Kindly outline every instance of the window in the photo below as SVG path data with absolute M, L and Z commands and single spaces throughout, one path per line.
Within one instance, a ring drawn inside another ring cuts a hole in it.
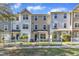
M 46 20 L 46 16 L 43 16 L 43 20 Z
M 43 29 L 46 30 L 46 25 L 43 25 Z
M 66 28 L 66 23 L 64 23 L 64 28 Z
M 23 24 L 23 29 L 28 29 L 28 24 Z
M 28 15 L 23 15 L 23 20 L 28 20 Z
M 35 25 L 35 31 L 37 29 L 37 25 Z
M 46 39 L 46 35 L 44 34 L 40 34 L 40 38 L 42 39 Z
M 57 19 L 57 14 L 54 14 L 54 18 Z
M 64 18 L 67 18 L 67 14 L 64 14 Z
M 35 22 L 37 20 L 37 16 L 34 16 Z
M 79 28 L 79 23 L 75 23 L 75 28 Z
M 79 13 L 75 13 L 75 17 L 79 18 Z
M 16 25 L 16 29 L 19 29 L 19 25 Z
M 77 27 L 77 23 L 75 23 L 75 27 Z
M 8 30 L 8 26 L 6 25 L 4 25 L 4 30 Z
M 55 22 L 54 27 L 55 30 L 57 28 L 57 24 Z

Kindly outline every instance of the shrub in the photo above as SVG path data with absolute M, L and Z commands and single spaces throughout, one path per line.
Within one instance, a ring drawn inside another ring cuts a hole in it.
M 24 42 L 25 41 L 28 41 L 25 39 L 28 39 L 28 36 L 27 35 L 24 35 L 19 38 Z
M 54 39 L 58 38 L 57 37 L 57 36 L 56 32 L 53 32 L 52 37 Z
M 62 38 L 64 42 L 66 42 L 70 41 L 71 37 L 70 34 L 62 34 L 61 37 Z
M 28 39 L 28 36 L 26 35 L 24 35 L 19 38 L 21 39 Z

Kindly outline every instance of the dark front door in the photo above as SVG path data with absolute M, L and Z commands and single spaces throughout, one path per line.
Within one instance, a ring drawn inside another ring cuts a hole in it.
M 35 33 L 35 41 L 37 41 L 38 37 L 37 33 L 36 35 Z
M 17 34 L 16 37 L 17 41 L 19 38 L 19 34 Z

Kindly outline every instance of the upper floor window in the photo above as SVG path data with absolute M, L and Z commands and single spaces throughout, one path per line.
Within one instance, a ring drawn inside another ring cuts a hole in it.
M 54 18 L 57 19 L 57 14 L 54 14 Z
M 19 29 L 19 25 L 16 25 L 16 29 Z
M 54 29 L 57 29 L 57 23 L 54 24 Z
M 43 25 L 43 29 L 46 30 L 46 25 Z
M 28 29 L 28 24 L 23 24 L 23 29 Z
M 43 16 L 43 20 L 46 20 L 46 16 Z
M 8 30 L 8 25 L 4 25 L 4 30 Z
M 78 28 L 79 28 L 79 23 L 75 23 L 75 27 Z
M 23 20 L 28 20 L 28 15 L 23 15 Z
M 37 20 L 37 16 L 34 16 L 34 19 Z
M 35 31 L 37 29 L 37 25 L 35 25 Z
M 64 14 L 64 18 L 67 18 L 67 14 Z
M 75 13 L 75 17 L 79 18 L 79 13 Z
M 66 23 L 64 23 L 64 28 L 66 28 Z

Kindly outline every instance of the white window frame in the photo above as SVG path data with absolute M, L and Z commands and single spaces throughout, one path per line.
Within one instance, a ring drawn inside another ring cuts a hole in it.
M 75 23 L 78 23 L 79 25 L 79 22 L 74 22 L 74 28 L 79 28 L 79 27 L 75 27 Z
M 62 27 L 63 26 L 64 29 L 64 24 L 66 24 L 66 28 L 65 29 L 67 28 L 67 23 L 63 23 Z
M 36 22 L 38 20 L 38 16 L 36 16 L 34 16 L 34 19 Z M 35 20 L 36 17 L 37 17 L 37 20 Z
M 4 25 L 4 31 L 8 31 L 8 25 Z M 5 27 L 7 27 L 7 30 L 5 30 Z
M 23 14 L 22 17 L 23 20 L 28 20 L 29 18 L 29 16 L 27 14 Z M 26 15 L 27 16 L 28 16 L 28 19 L 26 19 Z M 25 18 L 25 19 L 23 18 L 24 16 Z
M 30 24 L 23 24 L 22 27 L 22 29 L 27 30 L 25 29 L 29 29 L 29 25 Z M 24 25 L 26 26 L 27 25 L 28 27 L 28 28 L 24 27 L 26 28 L 24 28 L 23 29 Z
M 63 18 L 65 19 L 67 19 L 67 14 L 68 13 L 64 13 L 64 15 Z M 64 17 L 65 15 L 66 17 L 66 18 L 65 18 Z
M 46 20 L 44 20 L 44 16 L 42 16 L 43 21 L 46 21 L 47 20 L 47 16 L 45 14 Z
M 42 27 L 44 31 L 45 30 L 47 29 L 47 25 L 45 24 L 44 23 Z M 46 29 L 44 29 L 44 24 L 46 27 Z
M 53 16 L 54 19 L 57 19 L 58 17 L 58 14 L 56 13 L 54 13 Z M 57 18 L 55 18 L 55 14 L 57 17 Z
M 38 30 L 38 25 L 36 23 L 34 26 L 34 30 Z M 37 25 L 37 29 L 35 29 L 35 25 Z

